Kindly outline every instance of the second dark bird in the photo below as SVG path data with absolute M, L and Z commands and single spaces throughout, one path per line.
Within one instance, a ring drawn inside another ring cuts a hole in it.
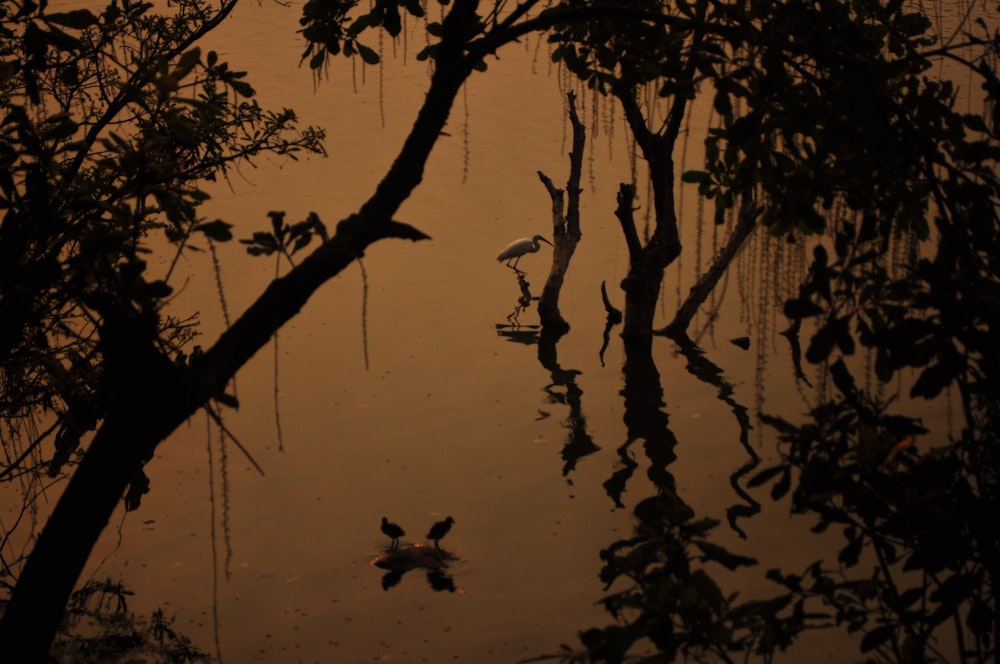
M 449 531 L 451 527 L 455 522 L 453 518 L 449 516 L 445 520 L 437 522 L 431 527 L 427 535 L 427 538 L 433 540 L 436 548 L 439 548 L 439 540 L 443 538 Z
M 383 533 L 391 538 L 391 543 L 390 550 L 397 548 L 399 543 L 399 538 L 405 535 L 404 530 L 399 525 L 389 522 L 386 517 L 382 517 L 381 524 L 381 530 Z

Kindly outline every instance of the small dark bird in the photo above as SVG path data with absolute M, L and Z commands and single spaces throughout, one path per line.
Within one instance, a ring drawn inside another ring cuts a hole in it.
M 427 538 L 433 540 L 435 543 L 435 547 L 439 549 L 439 540 L 443 538 L 449 531 L 453 523 L 455 523 L 454 519 L 449 516 L 445 520 L 437 522 L 431 527 L 427 535 Z
M 381 531 L 392 539 L 391 543 L 390 550 L 397 549 L 399 542 L 399 538 L 405 535 L 404 530 L 399 525 L 389 522 L 386 517 L 382 517 L 381 524 Z

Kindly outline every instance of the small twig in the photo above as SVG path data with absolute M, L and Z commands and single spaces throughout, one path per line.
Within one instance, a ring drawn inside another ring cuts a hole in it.
M 243 445 L 224 424 L 220 415 L 207 403 L 205 406 L 206 411 L 218 425 L 224 434 L 233 441 L 233 442 L 246 458 L 263 477 L 266 473 L 249 452 Z

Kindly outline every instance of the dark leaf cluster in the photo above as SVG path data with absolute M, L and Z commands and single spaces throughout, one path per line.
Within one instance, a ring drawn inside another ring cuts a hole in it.
M 285 223 L 285 212 L 272 211 L 267 214 L 271 220 L 271 231 L 259 231 L 254 233 L 250 239 L 243 239 L 239 241 L 247 247 L 248 254 L 256 256 L 269 256 L 275 254 L 284 257 L 294 266 L 293 256 L 299 251 L 309 245 L 315 235 L 323 242 L 329 239 L 326 227 L 315 212 L 310 213 L 305 220 L 291 224 Z
M 378 0 L 367 4 L 367 11 L 357 10 L 359 3 L 355 0 L 310 0 L 303 6 L 300 33 L 307 42 L 300 61 L 307 62 L 312 70 L 321 70 L 331 57 L 342 55 L 348 57 L 359 56 L 367 65 L 379 64 L 380 56 L 376 51 L 360 41 L 360 36 L 370 29 L 383 29 L 392 37 L 399 36 L 403 28 L 403 17 L 407 15 L 417 18 L 425 18 L 424 4 L 417 0 Z M 447 5 L 449 0 L 439 0 L 440 5 Z M 435 33 L 431 27 L 428 32 Z
M 194 334 L 194 318 L 182 322 L 164 313 L 164 304 L 174 291 L 172 268 L 153 270 L 152 252 L 166 250 L 169 267 L 185 252 L 232 239 L 231 223 L 202 218 L 203 185 L 266 153 L 294 159 L 300 153 L 323 154 L 322 130 L 298 128 L 294 111 L 261 109 L 244 72 L 234 69 L 215 52 L 202 50 L 197 42 L 227 16 L 235 4 L 186 0 L 159 14 L 151 3 L 116 0 L 99 11 L 95 7 L 55 11 L 46 4 L 24 0 L 0 5 L 0 415 L 6 423 L 2 438 L 11 466 L 2 469 L 2 477 L 16 477 L 23 469 L 43 467 L 54 476 L 72 459 L 105 415 L 113 396 L 108 393 L 106 351 L 117 321 L 136 321 L 129 329 L 170 357 L 180 357 Z M 54 427 L 22 448 L 27 423 L 40 416 L 52 417 Z M 141 482 L 134 483 L 133 504 L 141 495 Z
M 637 522 L 633 536 L 616 542 L 602 552 L 601 580 L 608 586 L 625 584 L 625 588 L 605 597 L 602 604 L 617 621 L 608 627 L 588 629 L 579 635 L 584 650 L 579 652 L 565 646 L 562 660 L 616 663 L 630 661 L 729 661 L 738 652 L 767 662 L 777 653 L 786 650 L 801 632 L 825 625 L 830 619 L 824 612 L 807 612 L 805 599 L 790 590 L 765 599 L 743 600 L 735 593 L 725 593 L 716 577 L 719 571 L 756 567 L 758 560 L 733 553 L 710 539 L 719 521 L 698 517 L 673 491 L 665 490 L 638 503 L 634 511 Z M 652 660 L 643 654 L 646 642 L 656 649 Z

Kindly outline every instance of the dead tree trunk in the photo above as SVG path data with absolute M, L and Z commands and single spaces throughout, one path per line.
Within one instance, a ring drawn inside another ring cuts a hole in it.
M 539 170 L 538 175 L 549 194 L 552 202 L 553 236 L 554 245 L 552 266 L 539 300 L 539 315 L 542 326 L 548 331 L 560 335 L 568 331 L 570 326 L 561 316 L 558 301 L 564 278 L 577 245 L 582 236 L 580 228 L 579 203 L 581 190 L 580 183 L 585 142 L 585 128 L 578 116 L 575 104 L 575 93 L 571 91 L 567 94 L 569 118 L 573 129 L 573 141 L 570 156 L 570 169 L 565 192 L 555 187 L 549 177 Z

